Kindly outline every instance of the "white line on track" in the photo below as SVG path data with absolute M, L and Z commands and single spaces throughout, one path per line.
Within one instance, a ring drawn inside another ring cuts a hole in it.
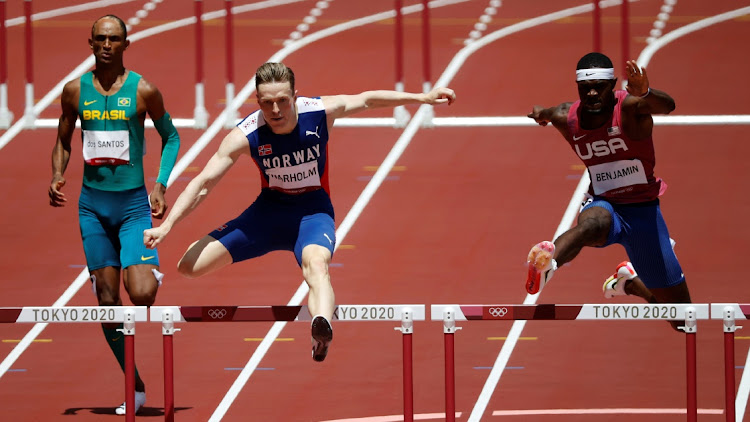
M 599 408 L 597 409 L 539 409 L 509 410 L 493 411 L 492 416 L 524 416 L 547 415 L 623 415 L 627 414 L 648 415 L 664 415 L 668 414 L 683 415 L 687 414 L 687 408 Z M 697 414 L 712 415 L 722 415 L 725 409 L 697 409 Z
M 42 12 L 31 14 L 31 21 L 34 22 L 40 20 L 52 18 L 84 11 L 88 11 L 97 8 L 102 8 L 134 1 L 135 0 L 100 0 L 73 6 L 69 6 Z M 6 27 L 21 25 L 25 23 L 25 16 L 8 19 L 6 21 Z

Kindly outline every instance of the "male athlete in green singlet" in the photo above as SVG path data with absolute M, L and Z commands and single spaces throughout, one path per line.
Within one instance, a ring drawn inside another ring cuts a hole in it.
M 166 110 L 159 90 L 140 75 L 124 67 L 123 55 L 129 44 L 126 26 L 120 18 L 107 14 L 94 22 L 89 43 L 95 57 L 95 70 L 65 84 L 61 98 L 62 112 L 59 122 L 57 139 L 52 154 L 52 179 L 49 189 L 50 206 L 63 207 L 67 200 L 61 190 L 66 181 L 63 175 L 70 158 L 72 138 L 77 118 L 81 119 L 84 166 L 82 189 L 79 201 L 79 222 L 87 264 L 100 306 L 122 306 L 120 294 L 120 269 L 123 268 L 123 283 L 132 303 L 138 306 L 153 305 L 161 276 L 157 251 L 143 246 L 143 231 L 152 227 L 151 217 L 162 219 L 166 211 L 165 191 L 168 179 L 176 160 L 180 142 L 179 137 Z M 160 168 L 156 182 L 150 194 L 145 189 L 143 157 L 145 153 L 144 123 L 147 112 L 162 139 Z M 124 341 L 118 329 L 122 324 L 102 324 L 104 334 L 120 365 L 124 370 Z M 145 385 L 136 370 L 136 412 L 145 404 Z M 116 414 L 125 414 L 125 403 L 116 409 Z

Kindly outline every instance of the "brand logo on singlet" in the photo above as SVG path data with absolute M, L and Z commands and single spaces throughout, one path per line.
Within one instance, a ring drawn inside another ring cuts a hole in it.
M 616 154 L 617 150 L 628 151 L 628 149 L 623 139 L 619 138 L 613 138 L 608 141 L 601 140 L 585 144 L 585 152 L 582 152 L 578 144 L 574 145 L 575 150 L 578 156 L 583 160 L 592 158 L 593 156 L 600 157 Z
M 319 140 L 320 138 L 320 137 L 317 132 L 318 132 L 319 127 L 317 126 L 316 125 L 315 131 L 306 130 L 306 136 L 313 135 L 315 135 Z

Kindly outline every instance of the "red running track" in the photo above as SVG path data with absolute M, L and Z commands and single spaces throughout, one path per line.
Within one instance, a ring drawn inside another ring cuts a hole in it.
M 440 128 L 420 130 L 337 251 L 331 271 L 338 303 L 507 303 L 524 301 L 524 261 L 530 245 L 553 236 L 582 172 L 578 160 L 551 128 Z M 528 322 L 482 420 L 495 420 L 494 410 L 636 408 L 684 408 L 684 339 L 662 323 Z M 746 126 L 656 127 L 657 172 L 670 186 L 661 204 L 696 302 L 749 302 L 742 262 L 727 264 L 750 233 L 743 220 L 750 213 Z M 223 420 L 318 421 L 400 414 L 401 410 L 400 336 L 390 323 L 339 323 L 329 358 L 321 365 L 310 360 L 307 325 L 289 324 L 240 393 Z M 54 130 L 24 131 L 0 151 L 0 186 L 6 199 L 0 211 L 3 238 L 0 306 L 50 306 L 79 274 L 84 263 L 75 208 L 83 164 L 75 152 L 66 175 L 69 207 L 53 210 L 45 201 Z M 438 116 L 523 116 L 536 104 L 550 105 L 575 98 L 572 73 L 577 59 L 590 49 L 591 17 L 582 14 L 522 31 L 488 45 L 469 58 L 451 83 L 459 98 L 454 106 L 434 109 Z M 88 325 L 50 325 L 32 344 L 0 379 L 0 407 L 6 420 L 108 420 L 123 398 L 123 377 L 96 327 Z M 160 305 L 254 305 L 287 303 L 302 280 L 290 254 L 275 253 L 195 281 L 181 278 L 173 269 L 188 244 L 241 211 L 258 194 L 257 169 L 246 159 L 231 171 L 201 208 L 173 232 L 159 252 L 167 278 L 156 302 Z M 648 68 L 653 86 L 669 92 L 677 101 L 676 114 L 750 114 L 744 77 L 750 70 L 742 51 L 750 33 L 747 16 L 714 26 L 677 40 L 656 53 Z M 271 325 L 259 324 L 187 324 L 175 337 L 176 420 L 208 421 L 256 347 Z M 393 88 L 392 21 L 382 21 L 316 42 L 284 59 L 296 72 L 300 96 Z M 172 116 L 191 117 L 194 109 L 191 26 L 132 43 L 125 62 L 160 87 Z M 132 2 L 40 21 L 34 26 L 37 99 L 89 55 L 85 42 L 92 21 L 106 12 L 132 18 L 142 5 Z M 331 186 L 339 224 L 402 130 L 338 128 L 332 136 Z M 256 67 L 281 48 L 281 43 L 316 4 L 311 0 L 235 16 L 237 91 L 250 79 Z M 456 336 L 457 420 L 467 420 L 502 344 L 510 323 L 467 323 Z M 600 303 L 600 283 L 625 256 L 621 247 L 586 251 L 560 272 L 540 297 L 540 303 Z M 442 332 L 440 323 L 415 324 L 415 412 L 443 412 Z M 489 3 L 474 0 L 433 10 L 433 75 L 440 76 Z M 722 333 L 718 322 L 701 322 L 698 337 L 699 409 L 723 408 Z M 136 343 L 137 365 L 147 384 L 148 400 L 142 416 L 160 416 L 163 412 L 160 328 L 152 324 L 139 328 Z M 205 21 L 207 108 L 213 120 L 224 106 L 223 20 Z M 486 32 L 586 1 L 525 2 L 508 0 L 499 9 Z M 682 1 L 676 5 L 664 32 L 705 17 L 748 5 L 750 1 Z M 331 2 L 310 32 L 392 8 L 391 1 L 365 2 Z M 631 4 L 633 58 L 642 50 L 662 2 L 649 0 Z M 406 16 L 406 89 L 421 89 L 419 19 Z M 681 415 L 557 415 L 551 416 L 506 416 L 506 420 L 602 421 L 681 421 Z M 161 2 L 134 31 L 191 15 L 193 9 L 177 2 Z M 604 9 L 604 52 L 620 62 L 617 11 Z M 21 60 L 10 62 L 10 106 L 18 118 L 23 110 L 23 69 Z M 31 326 L 0 326 L 0 356 L 6 357 Z M 219 144 L 216 138 L 169 190 L 171 202 Z M 10 57 L 21 57 L 22 26 L 9 27 Z M 88 306 L 96 302 L 86 285 L 67 304 Z M 203 132 L 182 129 L 183 154 Z M 36 12 L 58 8 L 57 2 L 36 0 Z M 221 0 L 205 1 L 204 11 L 224 9 Z M 737 341 L 738 363 L 747 352 L 747 340 Z M 8 3 L 8 17 L 19 17 L 21 4 Z M 41 117 L 57 118 L 60 110 L 54 103 Z M 155 171 L 158 156 L 147 156 L 147 171 Z M 700 415 L 700 421 L 722 421 L 723 415 Z M 374 111 L 367 116 L 389 116 L 391 111 Z M 240 113 L 254 110 L 250 101 Z

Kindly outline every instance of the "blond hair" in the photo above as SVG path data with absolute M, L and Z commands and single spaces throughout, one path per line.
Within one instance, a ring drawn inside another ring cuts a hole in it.
M 256 93 L 260 84 L 276 82 L 289 82 L 292 92 L 295 92 L 295 78 L 292 69 L 282 63 L 266 62 L 257 69 L 255 79 Z

